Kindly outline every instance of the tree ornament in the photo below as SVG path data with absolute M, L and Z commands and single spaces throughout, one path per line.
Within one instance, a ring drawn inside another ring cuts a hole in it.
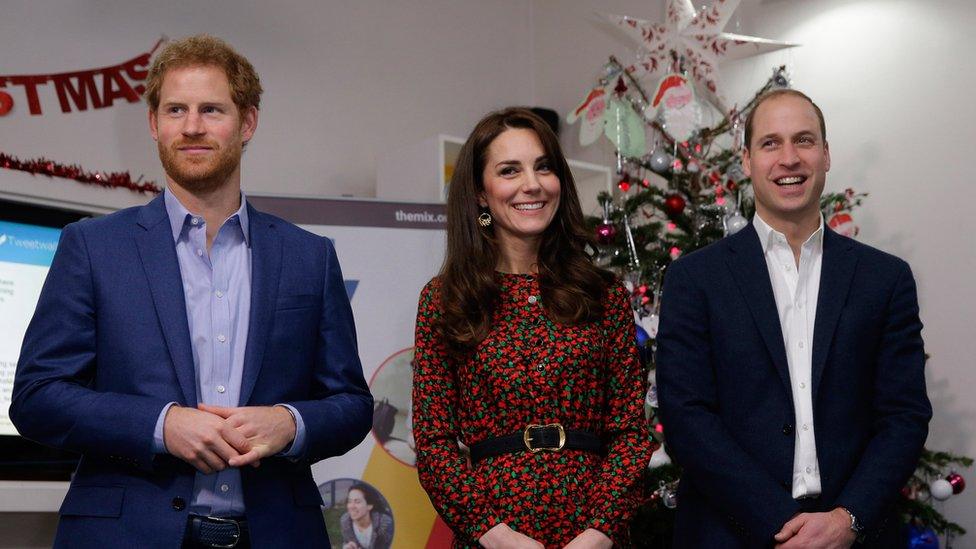
M 699 172 L 701 168 L 700 162 L 696 159 L 692 158 L 687 162 L 686 170 L 690 173 L 694 174 Z
M 936 533 L 931 528 L 910 524 L 908 528 L 908 542 L 907 547 L 911 549 L 939 549 L 939 539 Z
M 609 101 L 605 115 L 604 133 L 613 144 L 618 152 L 626 157 L 639 158 L 646 152 L 646 138 L 643 120 L 626 101 L 613 96 Z
M 702 116 L 701 109 L 695 99 L 693 88 L 687 79 L 681 74 L 671 74 L 662 78 L 650 106 L 657 112 L 648 113 L 650 117 L 659 116 L 662 121 L 661 126 L 667 134 L 677 141 L 687 141 L 699 128 Z
M 661 445 L 657 450 L 652 453 L 648 465 L 648 469 L 655 469 L 664 465 L 672 464 L 672 462 L 663 445 Z
M 622 176 L 620 180 L 617 184 L 618 188 L 623 192 L 627 192 L 631 186 L 631 182 L 630 175 L 625 172 Z
M 650 169 L 655 173 L 663 176 L 669 174 L 671 170 L 672 158 L 666 151 L 659 147 L 654 150 L 650 157 L 649 162 Z
M 740 214 L 736 212 L 725 218 L 725 230 L 727 235 L 731 235 L 736 233 L 748 226 L 749 222 Z
M 952 492 L 957 495 L 961 493 L 966 487 L 965 479 L 957 473 L 953 472 L 946 477 L 946 481 L 952 486 Z
M 616 227 L 611 223 L 602 223 L 596 227 L 596 237 L 599 244 L 606 246 L 611 245 L 616 235 Z
M 648 375 L 648 388 L 645 397 L 645 407 L 648 408 L 653 409 L 658 407 L 658 397 L 656 383 L 656 374 L 654 369 L 650 369 Z
M 595 142 L 603 132 L 606 121 L 607 101 L 607 93 L 603 87 L 597 87 L 590 90 L 586 98 L 578 107 L 567 115 L 567 123 L 572 124 L 581 119 L 579 141 L 582 146 L 587 146 Z
M 691 0 L 668 0 L 665 4 L 665 23 L 660 23 L 616 15 L 607 15 L 608 19 L 640 43 L 639 61 L 626 70 L 637 79 L 647 78 L 673 70 L 673 54 L 682 57 L 695 81 L 698 91 L 723 113 L 729 112 L 720 87 L 718 64 L 720 60 L 733 60 L 795 46 L 794 44 L 722 32 L 741 0 L 717 0 L 710 6 L 698 12 Z
M 662 497 L 662 502 L 664 506 L 670 509 L 673 509 L 677 507 L 677 493 L 669 489 Z
M 830 216 L 827 221 L 827 225 L 837 233 L 850 238 L 854 237 L 859 233 L 859 228 L 854 223 L 852 216 L 848 213 L 843 211 L 839 211 Z
M 664 201 L 665 210 L 669 217 L 676 217 L 684 211 L 686 204 L 686 202 L 684 198 L 677 194 L 671 194 Z
M 617 78 L 617 82 L 614 88 L 614 92 L 619 96 L 624 95 L 628 89 L 623 77 L 621 76 Z
M 933 498 L 940 501 L 944 501 L 953 495 L 953 486 L 945 479 L 940 478 L 931 482 L 929 486 L 929 491 Z
M 640 265 L 640 260 L 637 251 L 630 223 L 629 216 L 625 214 L 624 217 L 624 228 L 628 246 L 628 250 L 630 254 L 630 265 L 636 269 L 639 269 Z

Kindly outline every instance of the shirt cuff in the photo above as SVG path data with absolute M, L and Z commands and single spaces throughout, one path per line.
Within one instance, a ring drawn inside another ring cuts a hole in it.
M 159 415 L 155 426 L 153 446 L 153 452 L 157 454 L 166 454 L 168 451 L 165 446 L 164 435 L 164 428 L 165 418 L 170 408 L 177 403 L 173 402 L 169 402 L 162 410 Z
M 306 431 L 304 422 L 300 413 L 296 408 L 288 404 L 276 404 L 276 406 L 281 406 L 288 410 L 292 415 L 296 425 L 296 430 L 295 437 L 291 444 L 281 451 L 278 455 L 285 458 L 294 459 L 299 457 L 304 454 L 306 441 Z

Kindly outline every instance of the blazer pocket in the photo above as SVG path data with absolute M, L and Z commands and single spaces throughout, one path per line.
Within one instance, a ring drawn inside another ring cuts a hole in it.
M 320 493 L 317 487 L 313 481 L 302 480 L 294 482 L 292 488 L 294 501 L 297 506 L 323 506 L 324 504 Z
M 280 311 L 312 308 L 318 305 L 319 301 L 319 296 L 312 294 L 303 294 L 301 295 L 289 295 L 279 297 L 276 302 L 276 311 Z
M 115 518 L 120 517 L 124 498 L 125 486 L 71 486 L 65 497 L 60 510 L 60 515 L 67 516 L 111 517 Z

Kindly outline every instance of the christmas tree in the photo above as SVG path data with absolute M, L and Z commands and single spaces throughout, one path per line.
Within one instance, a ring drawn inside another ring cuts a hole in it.
M 612 56 L 603 68 L 597 85 L 590 90 L 585 99 L 567 118 L 570 123 L 580 123 L 580 142 L 588 146 L 604 135 L 614 145 L 617 177 L 616 191 L 599 193 L 602 215 L 588 218 L 599 246 L 594 252 L 595 262 L 618 273 L 632 293 L 638 348 L 647 368 L 649 385 L 645 408 L 655 451 L 645 473 L 649 496 L 638 511 L 632 529 L 635 543 L 643 547 L 668 547 L 681 468 L 668 457 L 665 430 L 657 415 L 654 355 L 663 272 L 673 260 L 746 227 L 755 210 L 749 181 L 742 170 L 740 156 L 744 119 L 764 92 L 791 86 L 785 66 L 775 67 L 770 78 L 740 107 L 726 108 L 715 85 L 715 73 L 702 70 L 701 54 L 675 45 L 680 43 L 680 7 L 691 2 L 673 1 L 668 4 L 671 37 L 661 37 L 669 28 L 637 20 L 612 16 L 611 20 L 657 47 L 627 67 Z M 938 534 L 950 537 L 966 532 L 940 514 L 932 503 L 962 491 L 966 481 L 950 467 L 971 465 L 970 458 L 925 450 L 917 470 L 904 489 L 897 507 L 911 539 L 922 543 Z M 859 233 L 852 214 L 867 195 L 849 189 L 840 193 L 825 193 L 820 202 L 828 227 L 851 238 Z M 708 11 L 685 13 L 691 23 L 709 15 Z M 698 100 L 696 90 L 705 90 L 706 102 Z M 654 83 L 654 92 L 649 94 L 644 82 Z M 725 24 L 720 13 L 716 24 Z

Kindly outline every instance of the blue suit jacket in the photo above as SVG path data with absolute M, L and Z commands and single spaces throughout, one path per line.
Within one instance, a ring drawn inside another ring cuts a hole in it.
M 25 339 L 15 379 L 10 415 L 21 435 L 51 446 L 84 454 L 62 505 L 56 547 L 180 547 L 194 478 L 192 467 L 174 457 L 153 454 L 153 431 L 159 414 L 167 402 L 196 406 L 196 383 L 179 265 L 162 195 L 147 205 L 66 226 Z M 334 249 L 329 241 L 248 206 L 252 255 L 252 297 L 240 405 L 292 404 L 301 414 L 307 431 L 306 452 L 298 462 L 277 458 L 263 459 L 260 468 L 242 468 L 243 493 L 253 544 L 257 547 L 321 547 L 327 544 L 320 497 L 310 471 L 310 463 L 346 452 L 362 440 L 371 426 L 372 400 L 361 370 L 351 309 Z
M 791 497 L 794 450 L 794 413 L 789 372 L 779 318 L 763 252 L 755 228 L 750 224 L 746 229 L 673 263 L 666 276 L 658 338 L 657 375 L 661 416 L 670 450 L 685 470 L 680 484 L 674 542 L 676 547 L 760 547 L 772 545 L 772 537 L 796 512 L 825 511 L 840 506 L 850 509 L 866 527 L 868 540 L 885 547 L 896 528 L 885 528 L 891 504 L 914 469 L 925 440 L 931 409 L 925 390 L 923 348 L 914 279 L 906 262 L 825 229 L 822 268 L 812 351 L 812 388 L 815 435 L 822 487 L 821 497 L 801 503 Z

